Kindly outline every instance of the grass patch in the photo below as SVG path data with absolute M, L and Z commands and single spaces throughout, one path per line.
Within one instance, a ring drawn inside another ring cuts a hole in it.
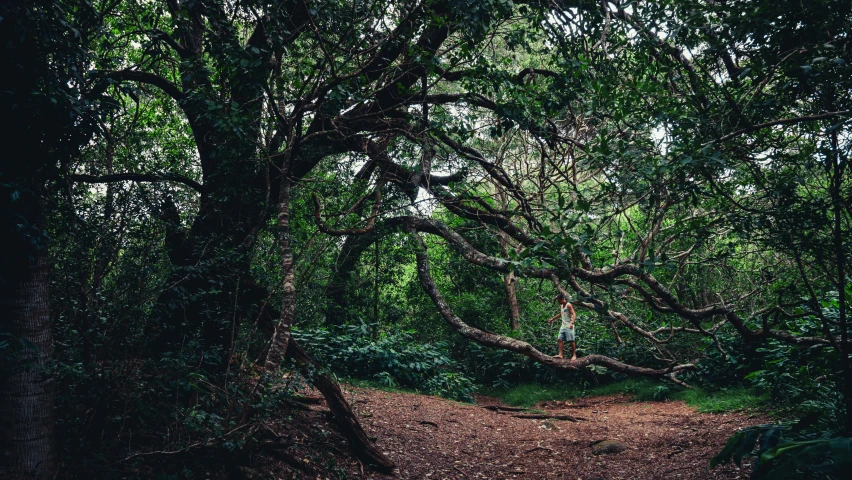
M 529 407 L 541 402 L 570 400 L 576 398 L 625 394 L 637 401 L 650 401 L 681 400 L 703 413 L 717 413 L 758 408 L 767 402 L 767 397 L 754 391 L 741 387 L 711 391 L 700 388 L 685 389 L 649 380 L 628 379 L 623 381 L 597 386 L 587 386 L 572 384 L 543 385 L 539 384 L 523 384 L 504 389 L 479 389 L 482 394 L 499 398 L 510 406 Z
M 585 397 L 624 394 L 635 395 L 640 392 L 650 391 L 654 384 L 648 381 L 628 379 L 620 382 L 596 386 L 581 385 L 569 383 L 563 384 L 521 384 L 505 389 L 481 388 L 479 392 L 485 395 L 499 398 L 509 405 L 521 407 L 529 407 L 540 402 L 551 401 L 558 401 Z
M 732 411 L 756 409 L 760 407 L 765 406 L 768 401 L 768 396 L 756 392 L 742 387 L 738 387 L 709 392 L 700 388 L 686 389 L 678 392 L 676 398 L 683 401 L 703 413 L 720 413 Z

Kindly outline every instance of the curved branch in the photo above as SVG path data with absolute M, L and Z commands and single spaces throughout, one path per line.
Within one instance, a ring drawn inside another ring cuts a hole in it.
M 532 213 L 532 209 L 526 198 L 502 167 L 487 161 L 481 153 L 470 147 L 458 143 L 442 132 L 437 132 L 437 136 L 443 143 L 447 145 L 459 154 L 476 162 L 483 167 L 490 176 L 509 191 L 522 208 L 524 218 L 534 227 L 541 229 L 541 225 Z
M 419 280 L 424 291 L 428 294 L 446 322 L 463 336 L 483 345 L 500 348 L 522 354 L 542 364 L 556 369 L 567 370 L 574 370 L 591 365 L 600 365 L 621 373 L 654 377 L 670 377 L 680 371 L 695 368 L 692 364 L 675 365 L 665 369 L 654 369 L 630 365 L 602 355 L 590 355 L 573 360 L 555 358 L 542 353 L 528 343 L 485 331 L 469 326 L 453 313 L 449 306 L 440 294 L 431 276 L 428 256 L 426 252 L 426 245 L 420 237 L 414 234 L 419 247 L 416 255 Z
M 186 59 L 192 55 L 192 53 L 167 33 L 159 29 L 152 29 L 148 31 L 149 36 L 154 40 L 161 40 L 177 52 L 181 59 Z
M 111 79 L 121 81 L 133 81 L 158 87 L 160 89 L 175 100 L 180 101 L 185 98 L 184 92 L 174 84 L 168 80 L 158 75 L 152 73 L 126 69 L 127 70 L 99 72 L 99 75 Z

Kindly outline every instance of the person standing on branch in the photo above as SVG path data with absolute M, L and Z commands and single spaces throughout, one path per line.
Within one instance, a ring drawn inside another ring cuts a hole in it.
M 572 355 L 571 360 L 576 360 L 576 346 L 574 326 L 576 318 L 576 313 L 572 305 L 569 303 L 564 295 L 560 293 L 556 298 L 560 306 L 560 313 L 549 319 L 547 323 L 551 324 L 561 316 L 562 321 L 558 336 L 558 354 L 553 358 L 564 358 L 563 355 L 564 342 L 571 342 Z

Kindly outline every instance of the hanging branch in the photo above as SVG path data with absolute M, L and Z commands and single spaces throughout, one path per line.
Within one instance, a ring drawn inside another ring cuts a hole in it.
M 372 213 L 367 220 L 367 224 L 361 228 L 333 229 L 326 224 L 322 217 L 322 204 L 317 194 L 312 192 L 312 197 L 315 205 L 314 216 L 319 229 L 324 233 L 335 236 L 350 235 L 361 235 L 373 233 L 376 221 L 382 201 L 381 190 L 381 183 L 375 187 L 374 202 Z

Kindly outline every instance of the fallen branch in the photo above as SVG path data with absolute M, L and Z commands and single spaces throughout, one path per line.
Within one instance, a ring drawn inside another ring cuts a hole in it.
M 526 450 L 525 453 L 527 454 L 540 450 L 546 451 L 553 454 L 553 450 L 547 447 L 539 446 Z
M 508 407 L 491 405 L 481 406 L 482 408 L 493 411 L 512 411 L 521 412 L 532 411 L 528 408 L 514 407 Z
M 575 417 L 567 415 L 560 415 L 538 414 L 522 414 L 518 415 L 510 415 L 515 418 L 528 419 L 541 419 L 560 420 L 576 422 L 581 421 L 588 421 L 588 419 L 580 417 Z
M 224 438 L 247 427 L 249 424 L 244 424 L 233 429 L 219 437 L 205 441 L 197 442 L 180 449 L 171 451 L 158 451 L 138 452 L 113 463 L 110 466 L 125 462 L 138 457 L 157 455 L 166 455 L 166 456 L 182 454 L 199 447 L 209 447 L 214 445 L 219 442 Z
M 674 447 L 678 448 L 667 454 L 667 458 L 671 458 L 675 455 L 682 453 L 686 450 L 683 449 L 683 447 L 675 445 L 677 446 Z

